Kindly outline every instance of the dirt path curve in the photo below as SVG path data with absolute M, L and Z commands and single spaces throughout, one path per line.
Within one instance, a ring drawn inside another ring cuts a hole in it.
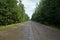
M 14 28 L 3 31 L 0 31 L 0 40 L 60 40 L 60 30 L 51 28 L 47 26 L 46 26 L 35 22 L 29 21 L 27 22 L 22 25 L 20 25 Z

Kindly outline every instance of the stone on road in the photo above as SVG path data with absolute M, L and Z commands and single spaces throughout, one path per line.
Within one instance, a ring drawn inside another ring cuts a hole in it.
M 35 22 L 29 21 L 27 22 L 22 25 L 17 26 L 17 27 L 9 29 L 4 31 L 0 31 L 0 40 L 60 40 L 60 30 L 46 26 Z

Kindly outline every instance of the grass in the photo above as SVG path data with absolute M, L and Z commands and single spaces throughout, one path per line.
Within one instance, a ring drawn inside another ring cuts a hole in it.
M 43 23 L 40 22 L 40 24 L 42 24 L 53 28 L 58 29 L 60 30 L 60 26 L 56 26 L 51 24 Z M 39 22 L 38 21 L 38 23 L 39 23 Z
M 53 28 L 60 29 L 60 26 L 58 26 L 47 24 L 43 24 L 49 26 Z
M 7 30 L 5 29 L 10 29 L 10 28 L 18 26 L 20 23 L 16 23 L 18 24 L 13 24 L 5 26 L 0 26 L 0 31 Z

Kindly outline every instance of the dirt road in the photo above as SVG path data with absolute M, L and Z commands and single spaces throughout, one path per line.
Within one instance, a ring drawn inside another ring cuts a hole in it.
M 47 26 L 34 22 L 30 21 L 27 22 L 22 24 L 23 25 L 18 25 L 18 26 L 4 31 L 0 31 L 0 40 L 60 40 L 60 30 L 51 28 Z

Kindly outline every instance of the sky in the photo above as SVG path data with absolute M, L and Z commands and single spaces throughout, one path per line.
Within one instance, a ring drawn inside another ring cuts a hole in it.
M 25 11 L 27 15 L 31 18 L 34 11 L 36 7 L 39 2 L 39 0 L 22 0 L 22 2 L 24 5 Z

